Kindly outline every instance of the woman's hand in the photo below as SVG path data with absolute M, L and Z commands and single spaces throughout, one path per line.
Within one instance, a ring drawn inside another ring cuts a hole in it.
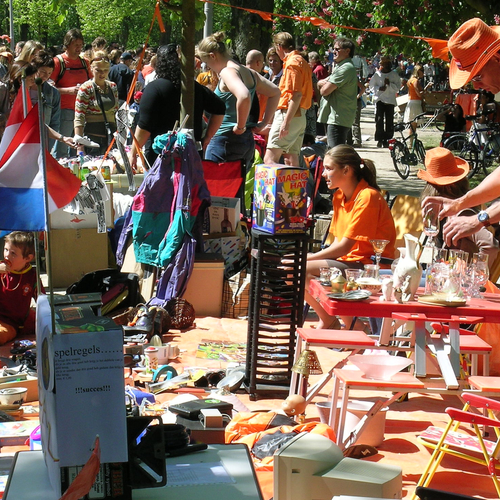
M 242 128 L 238 127 L 237 123 L 233 128 L 233 133 L 236 135 L 242 135 L 247 130 L 246 126 Z
M 60 142 L 62 142 L 68 146 L 74 149 L 77 148 L 78 145 L 72 137 L 61 136 Z M 84 151 L 83 145 L 82 147 L 82 151 Z M 80 150 L 79 148 L 78 151 Z

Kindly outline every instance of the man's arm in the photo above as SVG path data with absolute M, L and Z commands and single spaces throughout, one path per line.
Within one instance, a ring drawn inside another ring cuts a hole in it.
M 318 88 L 321 95 L 321 96 L 325 97 L 329 95 L 339 87 L 335 84 L 331 83 L 328 78 L 326 79 L 320 80 L 318 83 Z

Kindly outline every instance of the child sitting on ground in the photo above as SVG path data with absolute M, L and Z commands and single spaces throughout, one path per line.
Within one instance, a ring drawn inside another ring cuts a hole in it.
M 15 338 L 21 330 L 25 333 L 35 333 L 35 311 L 31 309 L 31 299 L 37 297 L 37 278 L 35 269 L 30 265 L 35 256 L 34 239 L 33 233 L 14 231 L 5 237 L 4 248 L 4 260 L 0 261 L 0 346 Z

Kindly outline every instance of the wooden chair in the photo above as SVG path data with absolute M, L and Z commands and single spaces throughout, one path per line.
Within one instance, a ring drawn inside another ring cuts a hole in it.
M 428 486 L 446 453 L 485 466 L 485 471 L 492 479 L 497 493 L 500 497 L 500 483 L 497 477 L 497 471 L 500 467 L 498 460 L 500 453 L 500 423 L 495 414 L 500 408 L 500 402 L 473 393 L 462 393 L 461 397 L 465 402 L 463 409 L 447 408 L 445 412 L 449 415 L 450 420 L 445 429 L 437 428 L 432 426 L 417 437 L 418 441 L 424 445 L 434 450 L 417 486 Z M 484 439 L 482 430 L 479 426 L 488 426 L 493 428 L 496 440 L 492 441 Z M 468 432 L 472 426 L 473 433 Z M 484 411 L 485 415 L 479 414 Z M 417 497 L 413 495 L 413 500 Z

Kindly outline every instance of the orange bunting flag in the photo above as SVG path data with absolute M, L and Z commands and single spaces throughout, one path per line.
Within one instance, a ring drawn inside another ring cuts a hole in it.
M 421 38 L 431 46 L 432 50 L 432 56 L 435 58 L 441 59 L 445 61 L 449 61 L 448 42 L 445 40 L 436 39 L 428 38 Z
M 251 9 L 243 9 L 251 13 L 259 15 L 263 20 L 268 21 L 272 21 L 272 18 L 270 14 L 265 12 Z
M 61 500 L 78 500 L 88 494 L 93 486 L 100 469 L 100 449 L 99 438 L 97 435 L 94 445 L 94 449 L 89 459 L 60 499 Z
M 159 2 L 157 2 L 155 8 L 155 17 L 157 18 L 159 26 L 161 33 L 165 33 L 165 28 L 162 19 L 160 9 Z

